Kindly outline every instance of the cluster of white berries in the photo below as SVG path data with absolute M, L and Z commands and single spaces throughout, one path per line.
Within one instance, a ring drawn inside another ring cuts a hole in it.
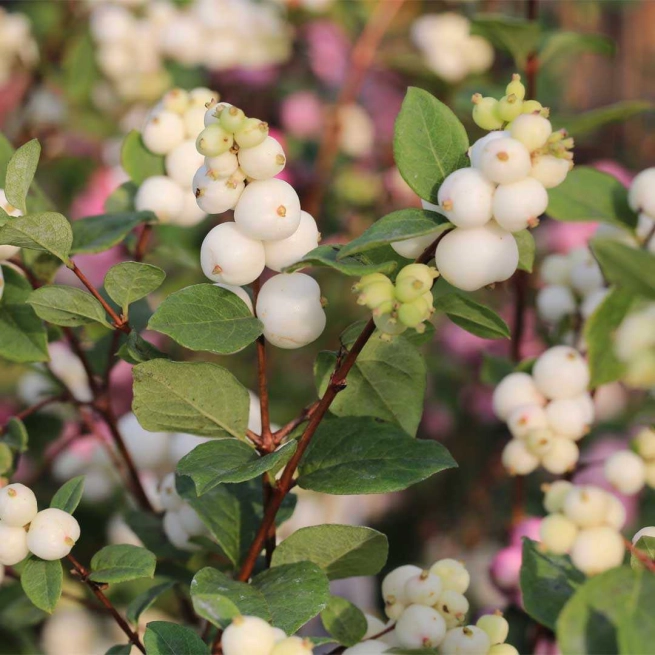
M 373 319 L 383 339 L 388 340 L 412 327 L 419 333 L 425 332 L 425 323 L 434 312 L 431 289 L 438 274 L 436 270 L 424 264 L 415 263 L 404 267 L 398 274 L 394 284 L 386 275 L 375 273 L 364 276 L 351 290 L 358 295 L 357 303 L 372 309 Z
M 7 12 L 4 8 L 0 6 L 0 85 L 7 84 L 13 72 L 19 69 L 30 70 L 39 62 L 39 52 L 37 44 L 33 36 L 30 21 L 24 14 Z
M 0 565 L 11 566 L 23 561 L 30 553 L 44 560 L 58 560 L 68 555 L 80 536 L 80 526 L 74 517 L 63 510 L 52 508 L 38 511 L 37 500 L 32 490 L 18 482 L 0 489 Z
M 266 267 L 279 272 L 297 262 L 318 244 L 320 237 L 316 223 L 311 215 L 301 210 L 299 197 L 292 186 L 275 176 L 282 171 L 287 161 L 280 142 L 268 135 L 268 125 L 256 118 L 247 118 L 242 110 L 227 103 L 213 103 L 207 109 L 204 121 L 206 126 L 197 138 L 197 149 L 206 159 L 193 180 L 193 188 L 199 206 L 208 213 L 219 214 L 234 208 L 234 221 L 223 223 L 213 228 L 204 239 L 201 249 L 201 264 L 204 274 L 211 280 L 239 294 L 238 287 L 254 282 Z M 264 325 L 264 337 L 279 348 L 294 349 L 306 345 L 318 338 L 325 328 L 326 318 L 319 286 L 313 278 L 301 273 L 281 274 L 271 278 L 263 284 L 257 297 L 255 312 Z
M 627 495 L 637 494 L 646 486 L 655 489 L 655 429 L 651 427 L 645 427 L 640 430 L 634 438 L 631 445 L 632 449 L 619 451 L 611 455 L 604 463 L 604 473 L 607 480 L 620 492 Z
M 471 26 L 470 21 L 464 16 L 449 12 L 423 15 L 414 22 L 411 28 L 411 37 L 416 46 L 420 49 L 426 64 L 435 74 L 447 82 L 453 83 L 460 81 L 469 75 L 483 73 L 491 67 L 494 59 L 494 52 L 490 43 L 482 37 L 470 34 Z
M 203 162 L 203 156 L 196 151 L 196 139 L 204 128 L 204 118 L 207 106 L 216 101 L 217 93 L 200 86 L 188 92 L 178 88 L 168 91 L 151 111 L 142 130 L 142 140 L 146 148 L 156 155 L 165 156 L 166 175 L 158 175 L 147 178 L 140 186 L 135 198 L 135 208 L 139 211 L 149 210 L 155 213 L 161 223 L 188 226 L 196 225 L 208 215 L 196 202 L 192 186 L 195 172 Z
M 210 70 L 222 70 L 236 68 L 257 69 L 285 62 L 290 55 L 292 33 L 279 9 L 270 3 L 262 3 L 249 0 L 193 0 L 182 6 L 163 0 L 138 3 L 137 11 L 120 3 L 94 1 L 91 6 L 90 24 L 92 36 L 96 45 L 96 62 L 109 83 L 109 91 L 125 101 L 151 101 L 160 95 L 171 82 L 165 66 L 167 59 L 185 67 L 203 66 Z
M 544 507 L 549 514 L 542 521 L 540 527 L 541 544 L 549 551 L 556 554 L 569 554 L 575 566 L 587 575 L 595 575 L 622 564 L 625 551 L 623 539 L 620 532 L 626 522 L 626 513 L 623 504 L 612 494 L 596 486 L 578 486 L 563 480 L 559 480 L 549 485 L 545 485 Z
M 566 254 L 552 254 L 544 258 L 540 270 L 541 278 L 545 285 L 537 294 L 536 301 L 537 312 L 544 321 L 555 324 L 567 317 L 574 317 L 579 314 L 583 319 L 589 318 L 608 293 L 601 270 L 588 248 L 577 248 Z
M 641 242 L 650 252 L 655 253 L 655 166 L 640 172 L 634 179 L 629 190 L 628 199 L 631 208 L 638 213 L 638 221 L 636 231 L 637 236 Z
M 440 240 L 435 255 L 437 269 L 449 283 L 468 292 L 508 279 L 517 269 L 519 258 L 517 243 L 512 234 L 537 225 L 539 216 L 545 211 L 548 204 L 547 189 L 558 185 L 564 180 L 572 164 L 570 149 L 573 144 L 562 132 L 553 133 L 551 123 L 543 114 L 544 110 L 537 101 L 524 101 L 525 88 L 516 74 L 503 99 L 485 98 L 476 93 L 473 116 L 479 126 L 493 131 L 473 144 L 469 151 L 471 167 L 457 170 L 445 179 L 438 192 L 438 205 L 423 201 L 424 208 L 443 214 L 455 227 Z M 407 248 L 428 243 L 429 235 L 408 241 Z
M 369 638 L 346 650 L 344 655 L 364 655 L 382 653 L 393 647 L 408 649 L 437 648 L 442 655 L 470 654 L 481 655 L 517 655 L 517 650 L 505 642 L 510 627 L 500 613 L 482 616 L 475 625 L 464 625 L 469 606 L 465 594 L 470 582 L 469 572 L 461 562 L 453 559 L 443 559 L 438 561 L 427 570 L 411 565 L 405 565 L 393 570 L 383 579 L 382 592 L 387 616 L 396 623 L 386 626 L 379 620 L 369 617 Z
M 550 472 L 559 475 L 572 470 L 579 458 L 579 449 L 576 442 L 588 432 L 595 415 L 594 402 L 587 391 L 590 375 L 587 363 L 577 350 L 567 346 L 555 346 L 543 353 L 536 361 L 531 375 L 524 372 L 514 372 L 504 378 L 493 392 L 493 406 L 496 416 L 507 423 L 513 438 L 506 446 L 502 455 L 503 464 L 511 475 L 526 475 L 532 472 L 540 465 Z
M 310 640 L 295 636 L 287 636 L 283 630 L 273 627 L 261 618 L 250 616 L 236 616 L 225 630 L 221 640 L 223 655 L 313 655 L 313 644 Z
M 641 389 L 649 389 L 655 386 L 655 303 L 650 303 L 637 308 L 627 316 L 622 322 L 614 334 L 614 349 L 619 360 L 624 363 L 625 369 L 622 379 L 628 386 Z
M 193 508 L 178 495 L 175 484 L 175 473 L 169 473 L 163 480 L 160 486 L 160 505 L 165 512 L 163 520 L 163 529 L 170 542 L 179 549 L 190 551 L 201 549 L 190 540 L 194 537 L 207 536 L 209 531 Z

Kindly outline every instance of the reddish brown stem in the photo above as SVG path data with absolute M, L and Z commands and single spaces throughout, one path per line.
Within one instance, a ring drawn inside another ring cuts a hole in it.
M 45 407 L 56 402 L 61 402 L 67 400 L 69 397 L 67 392 L 58 395 L 46 398 L 23 410 L 11 417 L 22 421 Z M 0 430 L 0 435 L 4 434 L 7 428 L 8 422 Z
M 113 605 L 109 599 L 104 594 L 100 585 L 89 579 L 90 571 L 80 563 L 76 559 L 71 553 L 67 557 L 73 567 L 73 572 L 91 591 L 105 608 L 128 638 L 130 643 L 137 647 L 142 653 L 146 653 L 145 649 L 139 638 L 138 634 L 134 631 Z
M 153 227 L 149 224 L 143 225 L 143 227 L 139 235 L 134 254 L 135 261 L 140 262 L 144 259 L 152 233 Z
M 655 573 L 655 562 L 644 552 L 634 546 L 631 541 L 630 541 L 624 537 L 623 539 L 626 549 L 640 561 L 651 573 Z
M 303 409 L 302 413 L 291 421 L 275 432 L 273 434 L 276 447 L 278 445 L 298 427 L 303 423 L 309 420 L 318 407 L 320 401 L 316 401 L 307 407 Z

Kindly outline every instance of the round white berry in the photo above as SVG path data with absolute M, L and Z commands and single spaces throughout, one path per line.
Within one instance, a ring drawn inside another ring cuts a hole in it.
M 604 284 L 604 279 L 600 268 L 595 260 L 590 256 L 586 261 L 576 264 L 572 269 L 570 274 L 571 284 L 576 291 L 583 296 L 585 296 L 601 288 Z
M 540 525 L 540 540 L 549 551 L 556 554 L 564 554 L 569 552 L 578 534 L 578 526 L 563 514 L 555 513 L 544 518 Z
M 528 177 L 519 181 L 509 184 L 502 184 L 497 187 L 493 197 L 493 216 L 497 223 L 504 229 L 510 232 L 517 232 L 536 225 L 539 217 L 545 212 L 548 205 L 548 195 L 546 189 L 536 179 Z
M 411 578 L 406 582 L 404 590 L 404 596 L 410 604 L 418 604 L 431 606 L 435 604 L 442 592 L 442 582 L 440 577 L 427 571 L 422 571 L 421 573 Z
M 449 630 L 444 639 L 439 652 L 443 655 L 477 655 L 486 654 L 489 650 L 491 645 L 488 635 L 481 629 L 475 626 L 466 626 Z
M 145 180 L 138 189 L 135 198 L 135 207 L 137 211 L 152 211 L 162 223 L 171 223 L 183 209 L 185 192 L 181 186 L 167 176 L 153 176 Z
M 509 137 L 510 135 L 509 131 L 504 131 L 497 130 L 489 133 L 475 142 L 469 149 L 468 154 L 471 162 L 471 166 L 480 169 L 481 156 L 484 149 L 487 144 L 498 139 Z
M 526 475 L 534 471 L 539 466 L 539 458 L 532 453 L 525 441 L 517 439 L 513 439 L 504 447 L 502 455 L 502 461 L 503 465 L 511 475 Z
M 446 177 L 438 192 L 438 200 L 441 211 L 455 226 L 464 228 L 479 227 L 487 223 L 492 218 L 492 202 L 494 194 L 495 186 L 484 177 L 481 172 L 474 168 L 464 168 L 455 171 Z
M 571 482 L 564 480 L 557 480 L 544 486 L 543 488 L 545 492 L 544 501 L 544 506 L 547 512 L 552 513 L 560 512 L 562 510 L 566 496 L 575 487 Z
M 463 623 L 469 608 L 469 603 L 465 596 L 460 592 L 450 589 L 446 589 L 442 593 L 434 607 L 441 614 L 445 621 L 448 629 L 452 628 Z
M 577 525 L 582 528 L 589 528 L 602 525 L 605 520 L 607 509 L 607 493 L 603 490 L 597 487 L 588 485 L 573 487 L 566 495 L 562 508 L 564 514 Z
M 138 469 L 149 470 L 158 469 L 168 462 L 170 435 L 162 432 L 151 432 L 143 428 L 134 413 L 127 413 L 118 420 L 118 427 L 126 446 Z
M 251 297 L 248 293 L 243 287 L 239 286 L 221 283 L 215 283 L 215 286 L 217 286 L 227 290 L 238 296 L 244 303 L 248 308 L 251 313 L 254 314 L 254 309 Z
M 46 560 L 55 560 L 60 559 L 68 555 L 80 536 L 80 527 L 77 521 L 73 516 L 62 510 L 54 508 L 49 508 L 39 512 L 31 523 L 27 537 L 27 545 L 30 551 L 39 558 Z
M 171 472 L 163 479 L 160 485 L 160 502 L 163 509 L 167 511 L 177 511 L 182 507 L 183 501 L 177 492 L 175 481 L 175 473 Z
M 319 286 L 313 278 L 301 273 L 277 275 L 265 282 L 258 295 L 256 306 L 256 315 L 262 321 L 264 328 L 264 335 L 267 341 L 280 348 L 291 349 L 302 347 L 316 340 L 322 333 L 326 324 L 326 316 L 322 306 Z
M 228 151 L 215 157 L 206 157 L 204 160 L 204 164 L 207 169 L 211 171 L 211 179 L 224 178 L 230 177 L 236 172 L 239 167 L 239 162 L 236 154 L 231 151 Z
M 566 255 L 558 254 L 546 256 L 541 264 L 540 273 L 541 278 L 545 284 L 567 286 L 570 284 L 570 275 L 572 263 Z
M 385 613 L 390 620 L 394 621 L 398 620 L 405 610 L 407 605 L 397 601 L 392 602 L 385 602 Z
M 5 524 L 12 527 L 22 527 L 30 523 L 36 515 L 38 510 L 36 497 L 32 490 L 24 485 L 19 483 L 14 483 L 0 489 L 0 520 Z
M 619 532 L 607 526 L 600 526 L 581 530 L 574 542 L 570 555 L 574 565 L 587 575 L 591 576 L 621 565 L 625 552 L 623 540 Z
M 443 640 L 446 633 L 446 625 L 445 621 L 439 612 L 432 608 L 421 605 L 410 605 L 397 621 L 395 631 L 400 645 L 406 648 L 430 648 L 437 647 Z
M 522 372 L 516 372 L 508 375 L 497 385 L 494 391 L 492 401 L 494 413 L 499 419 L 507 421 L 511 413 L 525 406 L 533 405 L 543 407 L 547 401 L 537 388 L 532 378 L 529 374 Z
M 480 170 L 487 179 L 498 184 L 508 184 L 522 180 L 530 174 L 531 166 L 530 154 L 524 145 L 519 141 L 510 137 L 505 137 L 489 141 L 482 150 L 479 162 Z
M 201 437 L 194 435 L 183 433 L 175 433 L 170 436 L 170 459 L 172 463 L 176 465 L 182 458 L 188 454 L 199 445 L 212 440 L 208 437 Z
M 434 242 L 442 230 L 438 229 L 425 235 L 408 239 L 393 242 L 390 244 L 393 250 L 398 254 L 408 259 L 415 259 L 422 254 L 424 250 Z
M 310 640 L 301 638 L 296 636 L 292 636 L 278 642 L 274 647 L 270 654 L 271 655 L 312 655 L 313 651 L 313 646 Z
M 609 293 L 609 288 L 600 288 L 594 291 L 593 291 L 586 296 L 580 306 L 580 313 L 584 319 L 588 319 L 603 302 Z
M 313 216 L 302 210 L 299 226 L 293 234 L 285 239 L 264 242 L 266 261 L 266 266 L 272 270 L 279 272 L 284 268 L 290 266 L 300 260 L 309 252 L 318 246 L 320 234 Z
M 537 114 L 523 114 L 514 119 L 509 127 L 510 136 L 519 141 L 531 152 L 543 147 L 552 133 L 552 126 L 549 120 Z
M 201 519 L 195 510 L 189 504 L 183 504 L 177 513 L 179 521 L 183 529 L 191 536 L 197 536 L 206 534 L 207 530 Z
M 381 620 L 375 616 L 365 613 L 364 615 L 366 619 L 367 623 L 367 629 L 362 639 L 365 640 L 377 635 L 385 630 L 386 624 Z
M 195 196 L 191 190 L 184 190 L 184 201 L 182 209 L 179 214 L 170 221 L 170 224 L 185 227 L 191 227 L 196 225 L 206 218 L 207 214 L 199 205 Z
M 645 427 L 638 432 L 634 439 L 634 445 L 637 451 L 643 458 L 648 460 L 655 459 L 655 429 L 651 427 Z
M 526 439 L 531 431 L 548 428 L 548 423 L 545 411 L 541 405 L 526 405 L 518 408 L 511 412 L 507 420 L 508 427 L 513 437 L 519 439 Z
M 257 617 L 245 616 L 237 616 L 224 631 L 221 642 L 224 655 L 265 655 L 270 655 L 275 643 L 275 634 L 271 626 L 265 621 Z
M 20 251 L 19 247 L 8 245 L 0 245 L 0 263 L 6 261 L 11 258 L 15 256 Z
M 530 452 L 539 458 L 543 458 L 553 447 L 556 436 L 550 429 L 546 428 L 547 429 L 537 429 L 529 432 L 525 441 L 527 447 Z
M 194 176 L 199 167 L 203 165 L 204 159 L 196 150 L 194 140 L 186 140 L 177 146 L 166 155 L 165 164 L 167 175 L 175 181 L 180 186 L 185 189 L 191 188 Z
M 27 532 L 21 527 L 12 527 L 7 525 L 2 521 L 0 521 L 0 564 L 6 566 L 12 566 L 20 562 L 27 557 L 29 552 L 27 544 Z
M 220 112 L 221 113 L 223 109 L 228 108 L 234 106 L 229 103 L 225 102 L 220 102 L 218 103 L 212 103 L 207 107 L 205 112 L 204 123 L 205 127 L 215 124 L 219 123 Z
M 519 651 L 512 645 L 507 643 L 497 644 L 492 646 L 487 653 L 487 655 L 519 655 Z
M 185 90 L 181 88 L 174 88 L 167 92 L 163 97 L 161 101 L 161 106 L 166 110 L 182 115 L 189 108 L 189 93 Z
M 486 633 L 492 645 L 501 644 L 505 642 L 509 633 L 509 622 L 503 617 L 502 613 L 498 612 L 493 614 L 487 614 L 480 617 L 475 625 Z
M 184 140 L 186 135 L 184 123 L 181 117 L 173 112 L 164 110 L 158 112 L 148 120 L 143 129 L 142 136 L 144 144 L 148 149 L 155 154 L 162 155 L 168 154 Z
M 378 655 L 386 652 L 389 648 L 388 644 L 379 640 L 367 640 L 345 650 L 343 655 Z
M 299 225 L 301 216 L 300 203 L 297 193 L 286 181 L 273 179 L 251 182 L 243 192 L 235 209 L 234 219 L 237 224 L 244 234 L 254 239 L 267 240 L 276 240 L 288 238 L 296 231 Z
M 192 187 L 198 206 L 208 214 L 220 214 L 234 208 L 237 204 L 245 189 L 245 183 L 233 177 L 212 179 L 210 170 L 203 166 L 196 173 L 193 179 Z
M 434 563 L 430 569 L 431 573 L 440 577 L 442 581 L 443 590 L 452 590 L 462 594 L 466 592 L 470 583 L 470 575 L 463 563 L 457 560 L 450 558 L 444 558 Z
M 179 518 L 178 511 L 167 511 L 164 515 L 162 526 L 164 533 L 172 545 L 181 550 L 188 551 L 200 550 L 198 546 L 190 541 L 190 536 L 183 527 Z
M 515 272 L 518 265 L 518 247 L 512 234 L 502 229 L 492 220 L 482 227 L 472 228 L 457 228 L 445 235 L 438 244 L 435 256 L 436 265 L 442 276 L 452 285 L 466 291 L 474 291 L 488 285 L 506 280 Z
M 560 475 L 573 470 L 579 458 L 579 449 L 576 443 L 570 439 L 565 437 L 555 437 L 551 439 L 550 447 L 547 452 L 543 454 L 541 464 L 548 471 L 553 474 Z
M 265 252 L 262 242 L 251 239 L 240 232 L 235 223 L 230 222 L 221 224 L 213 228 L 206 236 L 201 247 L 201 266 L 204 273 L 212 281 L 238 285 L 249 284 L 259 277 L 265 266 Z
M 571 167 L 570 161 L 566 159 L 556 157 L 552 155 L 540 155 L 535 160 L 529 173 L 531 177 L 535 178 L 547 189 L 553 188 L 559 186 L 566 178 Z
M 655 527 L 651 526 L 646 527 L 642 528 L 637 532 L 636 532 L 632 538 L 632 543 L 636 544 L 642 537 L 655 538 Z
M 238 156 L 239 164 L 247 176 L 255 180 L 264 180 L 274 177 L 284 169 L 286 162 L 286 157 L 283 149 L 280 143 L 273 137 L 267 136 L 265 140 L 260 144 L 254 147 L 244 149 L 239 151 Z
M 614 453 L 605 461 L 604 468 L 604 474 L 607 480 L 620 492 L 627 495 L 637 494 L 645 486 L 645 465 L 643 459 L 637 454 L 629 450 L 625 450 Z M 0 518 L 4 518 L 1 513 L 0 511 Z
M 605 519 L 605 523 L 610 527 L 618 531 L 622 530 L 625 525 L 627 518 L 627 514 L 624 503 L 614 495 L 610 493 L 607 496 L 607 510 Z
M 590 377 L 588 365 L 578 351 L 568 346 L 555 346 L 544 352 L 537 360 L 533 369 L 533 378 L 536 386 L 547 398 L 554 399 L 571 398 L 585 392 L 589 383 Z
M 405 594 L 405 586 L 408 581 L 413 578 L 421 575 L 422 571 L 419 567 L 412 565 L 404 565 L 391 571 L 382 581 L 381 590 L 383 600 L 387 603 L 399 602 L 405 604 L 410 604 Z
M 545 411 L 550 428 L 555 432 L 563 436 L 573 439 L 578 439 L 585 435 L 589 430 L 589 409 L 587 405 L 580 402 L 579 397 L 553 400 L 546 406 Z
M 629 190 L 628 200 L 631 208 L 636 212 L 643 212 L 651 217 L 655 218 L 655 166 L 640 172 L 633 180 Z
M 194 145 L 198 136 L 203 130 L 205 126 L 204 121 L 206 109 L 202 106 L 191 106 L 182 116 L 185 128 L 185 134 L 186 138 L 194 140 Z
M 575 314 L 577 310 L 577 300 L 568 286 L 556 285 L 550 285 L 539 290 L 536 299 L 536 305 L 539 316 L 545 321 L 555 323 L 560 322 L 564 317 Z

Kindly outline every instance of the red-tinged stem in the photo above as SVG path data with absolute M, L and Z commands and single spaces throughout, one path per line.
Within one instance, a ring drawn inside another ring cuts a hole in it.
M 634 546 L 631 541 L 623 537 L 624 544 L 627 550 L 639 560 L 651 573 L 655 573 L 655 562 L 644 552 Z
M 152 233 L 153 227 L 149 224 L 145 224 L 140 232 L 134 253 L 134 257 L 135 261 L 140 262 L 144 259 Z

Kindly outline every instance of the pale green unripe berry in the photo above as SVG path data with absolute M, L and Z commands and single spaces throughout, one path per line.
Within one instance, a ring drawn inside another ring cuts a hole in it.
M 469 603 L 464 594 L 447 588 L 440 596 L 434 607 L 438 610 L 445 620 L 449 629 L 463 623 L 469 608 Z
M 521 76 L 518 74 L 514 74 L 512 77 L 512 81 L 507 85 L 506 90 L 506 95 L 514 95 L 518 99 L 522 101 L 525 99 L 526 89 L 521 80 Z
M 502 463 L 510 475 L 526 475 L 534 471 L 539 466 L 539 458 L 532 453 L 524 440 L 517 439 L 513 439 L 507 443 L 503 450 L 502 457 Z
M 433 574 L 426 570 L 408 580 L 405 585 L 404 592 L 405 596 L 410 603 L 431 606 L 437 602 L 442 592 L 442 582 L 440 577 Z
M 234 140 L 232 134 L 223 129 L 219 124 L 212 124 L 204 129 L 198 136 L 196 142 L 196 147 L 199 153 L 207 157 L 216 157 L 226 152 L 232 147 Z
M 412 565 L 403 565 L 393 570 L 385 576 L 382 582 L 381 589 L 382 597 L 386 603 L 390 603 L 399 602 L 405 604 L 409 604 L 405 594 L 405 586 L 408 580 L 418 575 L 421 575 L 422 571 L 419 567 Z
M 476 94 L 471 98 L 474 104 L 472 116 L 475 123 L 481 128 L 489 131 L 501 129 L 503 125 L 503 120 L 497 115 L 498 100 L 491 97 L 482 97 L 481 94 Z
M 388 280 L 381 282 L 375 282 L 368 285 L 365 288 L 360 294 L 357 300 L 358 304 L 363 305 L 371 309 L 375 309 L 386 303 L 393 303 L 394 297 L 394 288 L 392 283 Z
M 553 513 L 560 512 L 563 508 L 565 499 L 567 495 L 575 486 L 570 482 L 565 480 L 557 480 L 551 483 L 543 485 L 541 489 L 545 492 L 544 499 L 544 507 L 548 513 Z
M 578 528 L 576 524 L 564 515 L 559 513 L 554 513 L 544 518 L 540 525 L 540 539 L 544 546 L 551 552 L 557 554 L 564 554 L 570 551 L 578 534 Z
M 619 532 L 607 526 L 601 526 L 582 530 L 574 542 L 570 555 L 574 565 L 584 573 L 589 576 L 598 574 L 622 564 L 625 552 L 623 540 Z
M 613 453 L 605 462 L 604 467 L 605 478 L 620 492 L 627 495 L 637 494 L 645 486 L 645 467 L 644 460 L 637 454 L 628 450 Z M 0 518 L 3 518 L 1 512 L 0 513 Z
M 475 624 L 486 633 L 492 645 L 500 644 L 504 643 L 508 636 L 509 632 L 509 624 L 500 611 L 495 613 L 481 616 Z
M 430 573 L 440 576 L 444 590 L 452 590 L 464 594 L 468 588 L 470 583 L 470 575 L 463 563 L 451 558 L 445 558 L 434 563 L 430 569 Z
M 552 448 L 556 437 L 550 429 L 546 428 L 544 429 L 537 429 L 530 432 L 526 439 L 527 446 L 531 453 L 540 458 L 545 456 Z
M 431 289 L 434 279 L 439 276 L 436 269 L 425 264 L 415 264 L 406 265 L 398 274 L 396 280 L 401 280 L 407 278 L 411 278 L 420 280 L 424 286 L 424 291 Z
M 492 646 L 487 653 L 487 655 L 519 655 L 518 651 L 515 647 L 510 644 L 503 643 L 501 644 L 497 644 Z
M 523 102 L 522 113 L 526 114 L 530 114 L 539 113 L 547 117 L 549 113 L 549 110 L 543 107 L 543 106 L 539 101 L 535 100 L 528 100 Z
M 552 440 L 552 444 L 549 450 L 542 457 L 541 464 L 547 471 L 556 475 L 561 475 L 574 469 L 579 457 L 579 449 L 576 443 L 569 438 L 556 436 Z
M 543 147 L 552 133 L 552 126 L 549 120 L 537 114 L 522 114 L 515 119 L 509 127 L 511 137 L 516 139 L 523 143 L 527 149 L 531 152 Z
M 227 132 L 234 133 L 240 128 L 246 119 L 245 113 L 241 109 L 234 106 L 226 107 L 220 112 L 219 119 L 220 124 Z
M 247 118 L 241 125 L 234 135 L 234 139 L 240 148 L 249 148 L 257 146 L 265 140 L 269 133 L 269 128 L 268 124 L 255 118 Z
M 23 527 L 32 521 L 36 515 L 38 510 L 36 497 L 31 489 L 20 483 L 14 483 L 0 489 L 0 519 L 5 524 L 12 527 Z
M 391 280 L 385 275 L 381 273 L 373 273 L 364 276 L 355 284 L 352 287 L 353 293 L 358 293 L 362 291 L 370 284 L 381 282 L 386 282 L 392 285 Z
M 402 323 L 391 312 L 378 314 L 374 311 L 373 316 L 374 323 L 381 334 L 380 338 L 385 341 L 390 341 L 393 337 L 401 334 L 407 330 L 407 326 Z
M 637 453 L 642 457 L 647 460 L 655 459 L 655 430 L 651 427 L 647 427 L 640 430 L 633 440 L 633 445 Z
M 245 616 L 239 616 L 234 618 L 232 622 L 224 631 L 221 642 L 224 655 L 259 655 L 270 655 L 275 643 L 273 629 L 267 622 L 257 617 Z
M 285 639 L 277 643 L 269 655 L 312 655 L 313 651 L 313 645 L 311 641 L 307 639 L 303 639 L 299 637 L 293 636 Z
M 523 103 L 515 94 L 509 94 L 500 99 L 496 108 L 496 112 L 500 119 L 505 122 L 510 122 L 521 115 Z
M 431 315 L 433 311 L 432 305 L 426 301 L 425 297 L 420 297 L 409 303 L 403 303 L 398 309 L 398 318 L 400 322 L 409 327 L 418 329 Z M 430 295 L 430 300 L 432 299 Z
M 611 493 L 607 495 L 607 509 L 605 519 L 605 524 L 618 531 L 622 530 L 626 523 L 627 515 L 624 503 Z
M 589 485 L 583 486 L 575 487 L 569 491 L 564 500 L 563 509 L 563 513 L 578 526 L 582 528 L 589 528 L 601 525 L 605 520 L 607 509 L 607 493 L 599 487 Z
M 441 655 L 477 655 L 486 654 L 489 650 L 490 646 L 490 642 L 489 638 L 485 632 L 476 626 L 464 626 L 466 627 L 452 629 L 447 634 L 440 648 Z
M 446 624 L 441 614 L 432 608 L 421 605 L 409 605 L 397 621 L 395 631 L 400 645 L 406 648 L 435 648 L 442 642 L 446 633 Z
M 410 303 L 420 298 L 430 287 L 425 287 L 424 283 L 420 279 L 411 277 L 406 277 L 396 281 L 395 288 L 395 296 L 401 303 Z

